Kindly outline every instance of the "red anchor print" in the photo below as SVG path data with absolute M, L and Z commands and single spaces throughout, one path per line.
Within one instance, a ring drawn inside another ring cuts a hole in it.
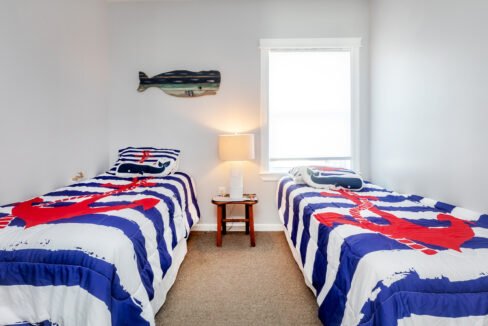
M 387 237 L 406 245 L 411 248 L 422 252 L 429 255 L 435 255 L 438 251 L 424 246 L 420 243 L 428 244 L 439 247 L 461 251 L 460 247 L 465 242 L 473 238 L 474 234 L 468 222 L 457 218 L 451 215 L 441 213 L 437 215 L 437 221 L 449 221 L 451 226 L 445 227 L 426 227 L 413 223 L 377 208 L 371 201 L 378 200 L 378 198 L 371 196 L 361 196 L 355 193 L 345 190 L 340 190 L 335 193 L 322 192 L 321 195 L 328 197 L 340 197 L 345 198 L 357 205 L 349 210 L 350 215 L 355 219 L 354 221 L 346 219 L 344 215 L 332 212 L 318 213 L 314 215 L 319 222 L 330 227 L 334 224 L 344 224 L 353 225 L 382 234 Z M 387 226 L 374 223 L 360 216 L 362 211 L 369 211 L 381 217 L 389 222 Z
M 151 187 L 157 185 L 145 179 L 141 180 L 134 179 L 132 182 L 124 185 L 117 185 L 109 183 L 100 185 L 106 188 L 113 188 L 114 190 L 100 194 L 71 197 L 51 202 L 44 202 L 43 198 L 37 197 L 27 201 L 19 203 L 14 206 L 10 215 L 0 219 L 0 229 L 5 227 L 15 218 L 21 218 L 25 223 L 25 227 L 28 228 L 41 224 L 43 224 L 62 219 L 67 219 L 81 215 L 102 213 L 129 208 L 142 207 L 145 211 L 154 207 L 159 203 L 159 200 L 154 198 L 146 198 L 134 201 L 128 204 L 123 204 L 112 206 L 91 207 L 90 205 L 103 198 L 116 194 L 132 190 L 138 187 Z M 87 198 L 81 201 L 65 206 L 51 206 L 54 204 L 76 200 L 81 198 Z
M 141 158 L 138 163 L 144 163 L 148 158 L 152 156 L 150 151 L 146 151 L 146 150 L 142 152 L 141 157 Z

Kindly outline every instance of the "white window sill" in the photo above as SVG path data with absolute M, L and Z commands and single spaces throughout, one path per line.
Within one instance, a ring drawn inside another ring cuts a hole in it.
M 274 182 L 279 180 L 284 176 L 288 174 L 284 172 L 279 172 L 265 171 L 267 172 L 262 172 L 261 171 L 260 176 L 263 181 L 272 182 Z

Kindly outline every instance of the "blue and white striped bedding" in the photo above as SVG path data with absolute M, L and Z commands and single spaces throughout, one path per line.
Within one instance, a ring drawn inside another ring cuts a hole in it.
M 359 192 L 322 190 L 295 183 L 290 176 L 281 179 L 277 191 L 278 208 L 291 248 L 309 286 L 317 297 L 320 320 L 327 325 L 488 325 L 488 215 L 483 215 L 418 196 L 407 196 L 398 194 L 369 183 Z
M 174 258 L 174 249 L 189 236 L 190 229 L 198 220 L 200 215 L 193 182 L 187 174 L 178 172 L 168 176 L 146 179 L 129 179 L 107 174 L 57 190 L 31 201 L 0 207 L 0 324 L 36 323 L 71 325 L 154 325 L 155 308 L 152 304 Z

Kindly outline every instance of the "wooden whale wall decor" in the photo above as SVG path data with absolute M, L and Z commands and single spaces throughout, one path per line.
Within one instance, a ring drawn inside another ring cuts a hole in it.
M 161 90 L 170 95 L 178 97 L 194 97 L 206 95 L 215 95 L 219 88 L 221 80 L 221 76 L 219 71 L 212 70 L 208 71 L 193 72 L 185 70 L 176 70 L 169 72 L 163 73 L 150 78 L 143 72 L 139 72 L 139 77 L 140 83 L 138 88 L 138 92 L 142 92 L 149 88 L 154 87 L 160 88 Z

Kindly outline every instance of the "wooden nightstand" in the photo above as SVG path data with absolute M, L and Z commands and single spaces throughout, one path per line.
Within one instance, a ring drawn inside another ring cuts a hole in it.
M 256 196 L 252 196 L 250 197 L 245 195 L 244 199 L 233 200 L 227 197 L 217 196 L 212 199 L 212 203 L 217 206 L 217 230 L 216 245 L 221 248 L 222 244 L 222 234 L 226 234 L 226 222 L 245 222 L 246 228 L 246 234 L 250 234 L 250 244 L 253 248 L 255 245 L 254 221 L 253 210 L 253 206 L 259 202 Z M 229 204 L 236 204 L 245 205 L 245 218 L 226 218 L 226 206 Z

